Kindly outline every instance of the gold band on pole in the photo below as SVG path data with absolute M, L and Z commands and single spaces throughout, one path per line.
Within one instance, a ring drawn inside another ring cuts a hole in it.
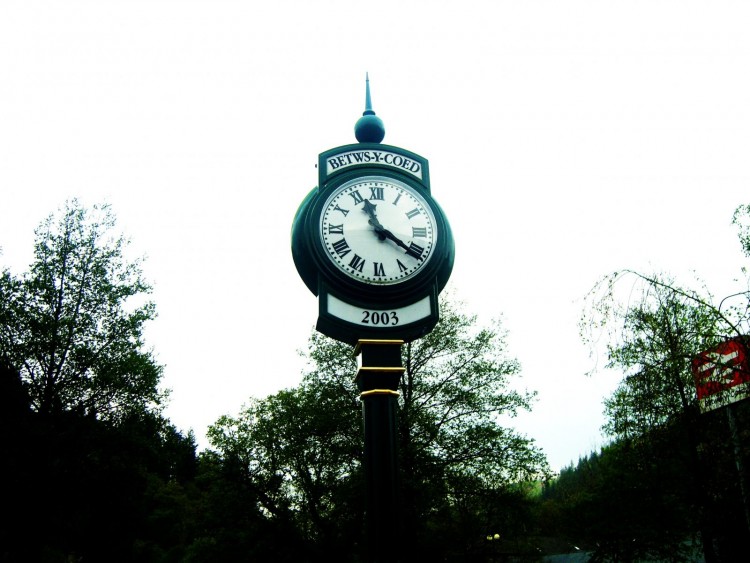
M 358 367 L 358 371 L 374 372 L 393 373 L 401 373 L 405 372 L 405 367 L 386 367 L 366 366 Z
M 364 391 L 360 393 L 360 398 L 364 398 L 368 396 L 379 395 L 389 395 L 399 397 L 400 393 L 396 391 L 388 389 L 371 389 L 373 390 Z

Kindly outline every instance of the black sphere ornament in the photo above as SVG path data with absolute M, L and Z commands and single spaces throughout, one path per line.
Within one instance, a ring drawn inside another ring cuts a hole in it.
M 372 108 L 369 84 L 369 75 L 366 75 L 366 107 L 362 117 L 355 123 L 355 136 L 358 142 L 363 143 L 379 143 L 384 139 L 385 133 L 385 128 L 382 120 L 376 116 Z
M 384 124 L 380 118 L 373 114 L 363 115 L 357 122 L 355 126 L 355 135 L 358 142 L 363 143 L 379 143 L 384 139 L 385 133 Z

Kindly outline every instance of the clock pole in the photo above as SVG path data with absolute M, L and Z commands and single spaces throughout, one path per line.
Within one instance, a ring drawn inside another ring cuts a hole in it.
M 366 529 L 370 561 L 374 563 L 398 562 L 404 537 L 399 499 L 398 434 L 397 423 L 399 388 L 403 373 L 402 345 L 428 334 L 438 322 L 438 295 L 448 281 L 454 262 L 454 244 L 448 220 L 431 193 L 428 159 L 403 148 L 381 144 L 386 132 L 382 121 L 373 111 L 367 75 L 365 110 L 353 128 L 358 143 L 328 149 L 318 156 L 318 185 L 303 199 L 292 223 L 292 254 L 298 273 L 311 292 L 318 298 L 319 312 L 316 329 L 325 335 L 354 346 L 359 365 L 355 379 L 360 395 L 364 428 L 364 469 L 366 484 Z
M 366 528 L 369 553 L 373 562 L 397 561 L 397 555 L 401 550 L 401 513 L 398 500 L 397 411 L 398 387 L 404 371 L 401 358 L 402 340 L 383 340 L 370 339 L 359 341 L 355 349 L 359 366 L 355 381 L 360 392 L 364 426 L 364 465 L 366 485 Z

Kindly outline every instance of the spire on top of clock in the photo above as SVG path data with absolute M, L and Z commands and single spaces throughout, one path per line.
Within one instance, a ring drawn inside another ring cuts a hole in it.
M 362 117 L 355 123 L 355 137 L 361 143 L 380 143 L 383 139 L 385 135 L 385 129 L 382 120 L 376 116 L 372 108 L 369 83 L 369 73 L 366 73 L 366 97 L 365 110 Z

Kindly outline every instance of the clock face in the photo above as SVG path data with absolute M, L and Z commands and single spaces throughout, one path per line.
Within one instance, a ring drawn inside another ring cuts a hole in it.
M 425 267 L 432 257 L 438 235 L 435 217 L 430 206 L 418 190 L 403 182 L 390 178 L 378 176 L 369 176 L 354 179 L 335 188 L 326 201 L 321 212 L 319 233 L 325 253 L 338 270 L 353 279 L 372 285 L 389 285 L 401 283 L 412 278 Z

